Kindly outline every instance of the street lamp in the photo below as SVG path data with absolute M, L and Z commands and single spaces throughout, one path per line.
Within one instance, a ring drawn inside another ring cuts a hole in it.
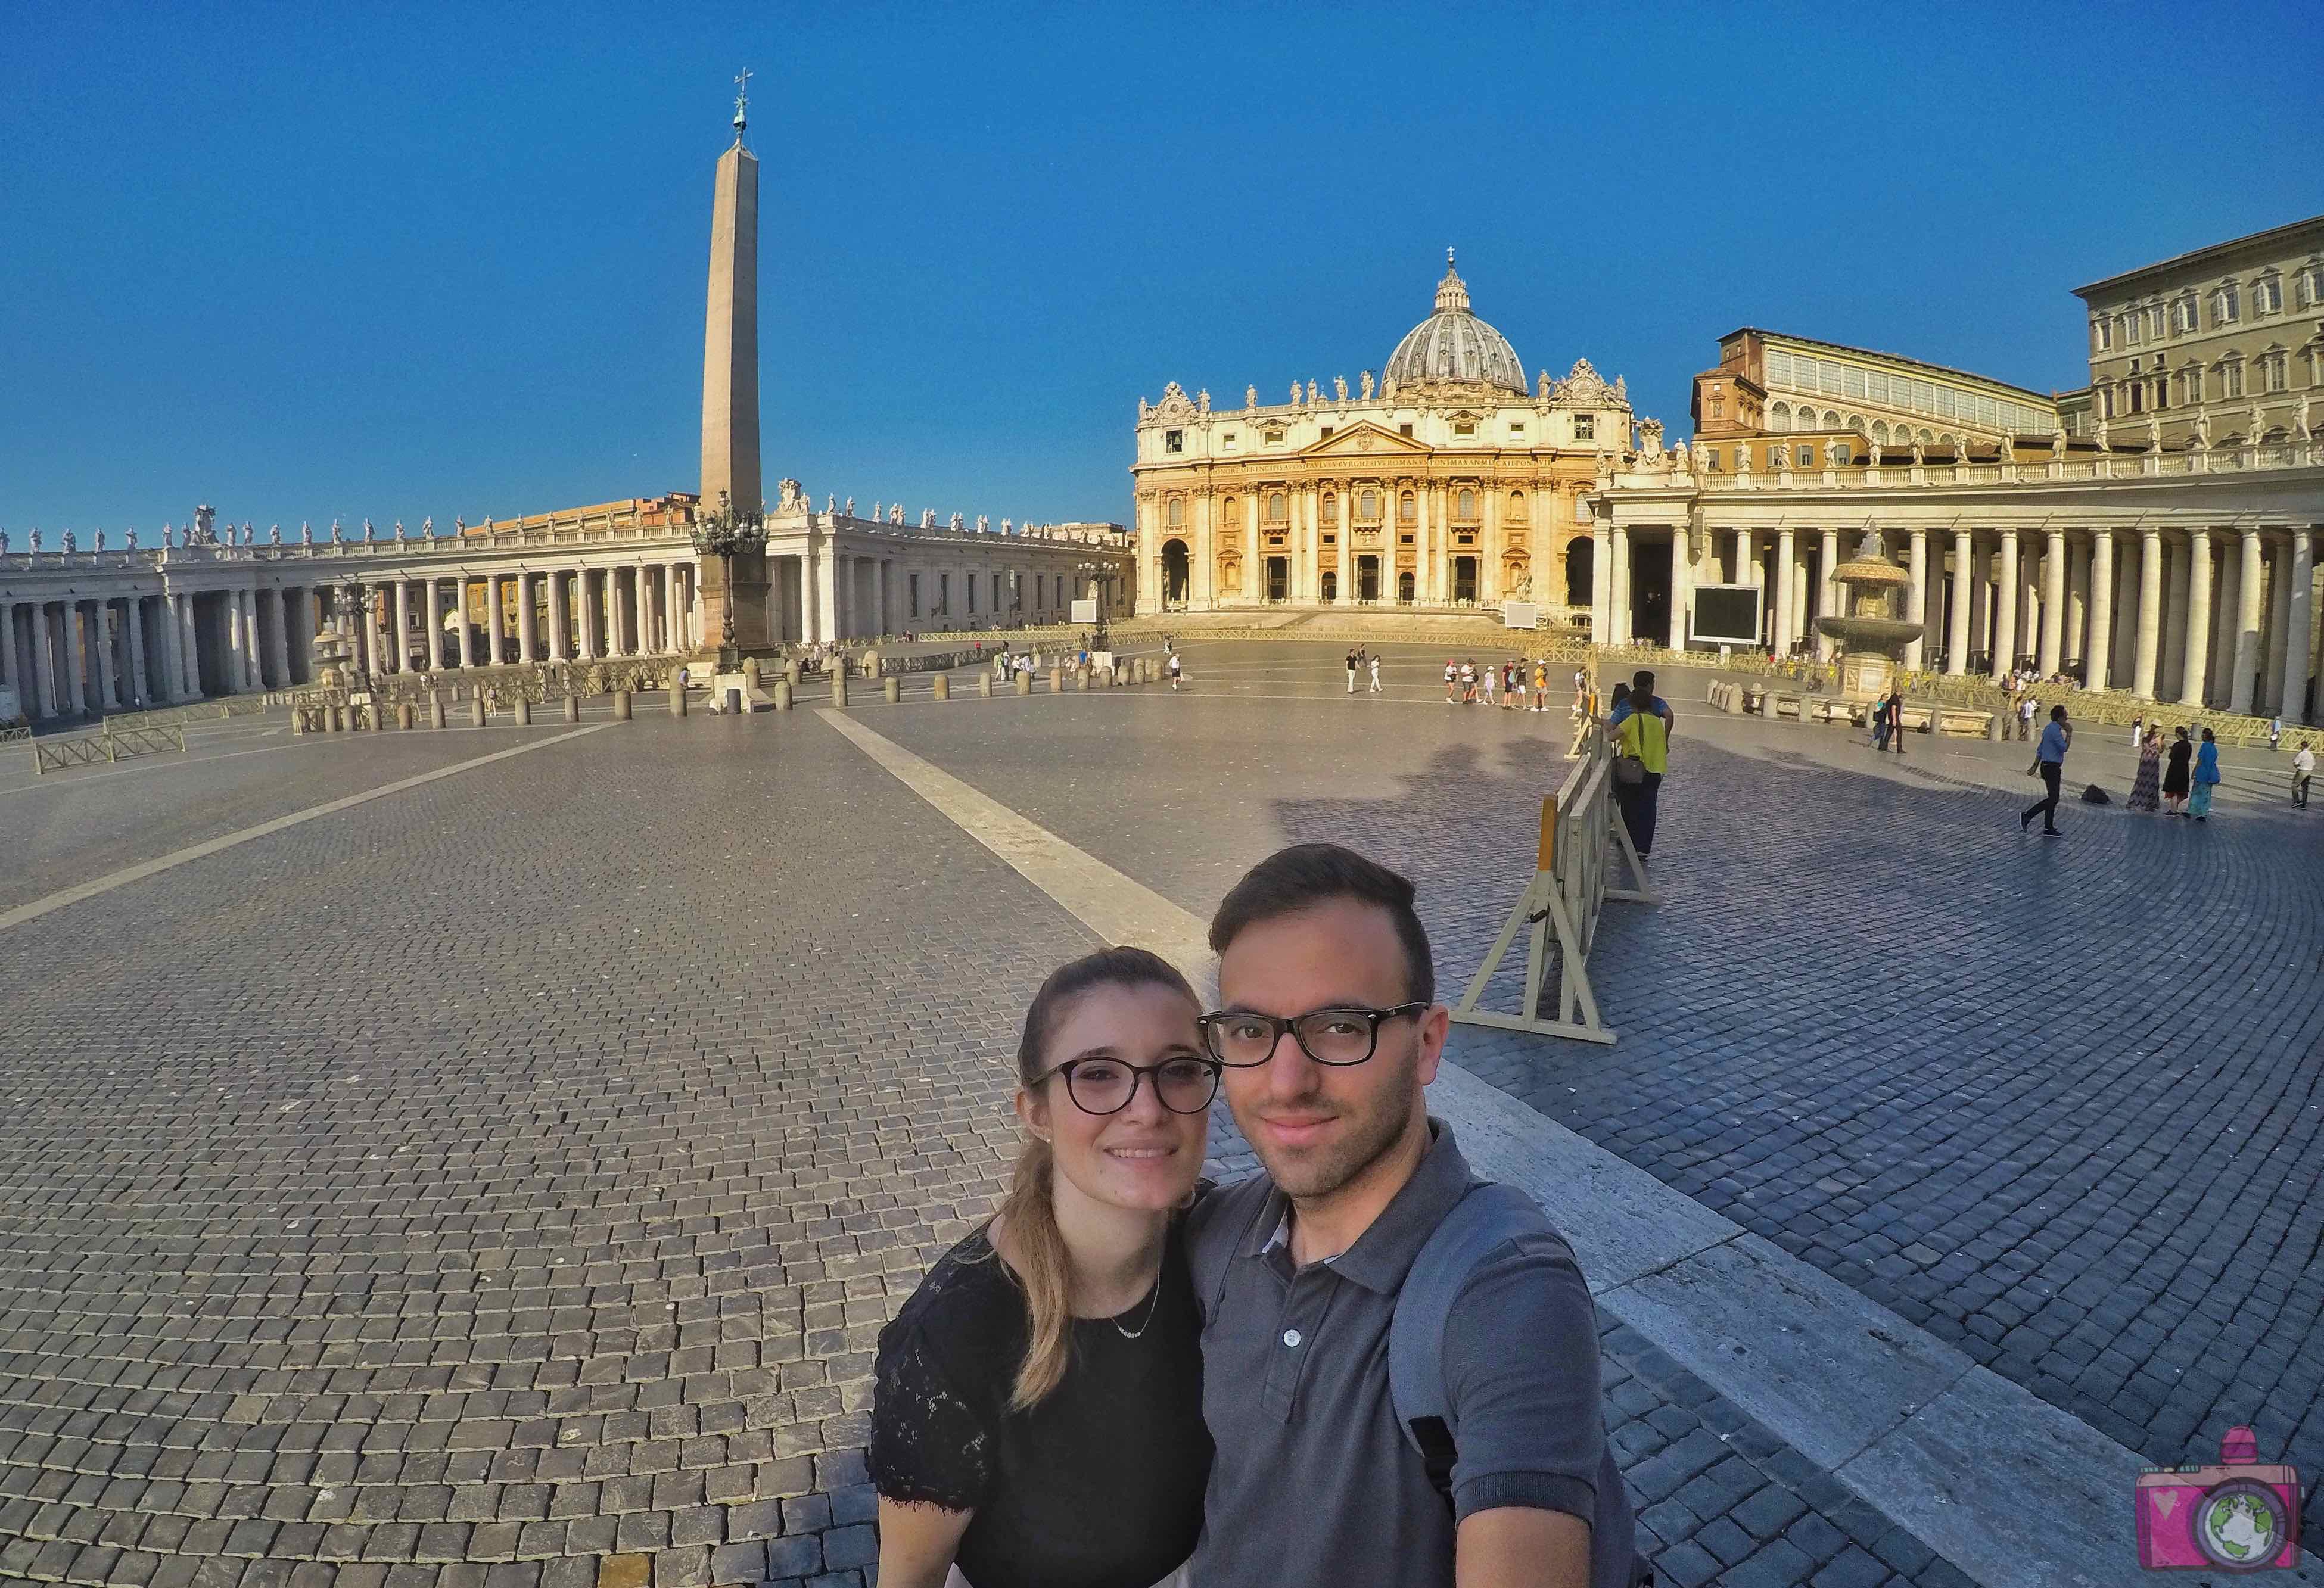
M 722 605 L 722 627 L 718 669 L 723 675 L 740 671 L 741 660 L 733 617 L 734 595 L 733 559 L 737 554 L 755 554 L 762 549 L 766 540 L 762 516 L 757 512 L 737 512 L 732 505 L 727 490 L 720 490 L 718 507 L 696 522 L 689 536 L 696 551 L 720 558 L 724 573 L 724 599 Z
M 1107 627 L 1107 595 L 1103 577 L 1111 572 L 1110 565 L 1094 560 L 1084 560 L 1076 565 L 1077 571 L 1089 580 L 1098 604 L 1097 622 L 1091 649 L 1094 651 L 1108 651 L 1110 647 Z

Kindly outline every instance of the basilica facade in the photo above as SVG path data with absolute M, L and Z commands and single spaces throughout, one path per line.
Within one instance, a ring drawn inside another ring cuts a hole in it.
M 1240 410 L 1215 410 L 1206 390 L 1190 398 L 1173 382 L 1157 402 L 1140 402 L 1133 463 L 1138 612 L 1352 607 L 1451 610 L 1530 599 L 1554 621 L 1589 614 L 1595 586 L 1589 502 L 1603 459 L 1615 464 L 1635 452 L 1634 429 L 1658 450 L 1661 426 L 1635 417 L 1623 382 L 1604 380 L 1583 358 L 1560 381 L 1543 371 L 1531 384 L 1509 341 L 1471 311 L 1470 294 L 1449 255 L 1430 316 L 1403 337 L 1379 374 L 1363 371 L 1352 394 L 1344 377 L 1325 389 L 1293 382 L 1288 402 L 1262 405 L 1253 387 Z

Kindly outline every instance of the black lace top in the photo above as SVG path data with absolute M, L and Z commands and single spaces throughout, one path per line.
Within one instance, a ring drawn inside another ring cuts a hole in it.
M 1010 1393 L 1028 1341 L 1028 1320 L 1022 1293 L 980 1230 L 941 1259 L 879 1339 L 869 1457 L 870 1475 L 883 1498 L 974 1512 L 954 1562 L 975 1588 L 1148 1588 L 1192 1555 L 1213 1449 L 1202 1418 L 1199 1319 L 1179 1232 L 1173 1229 L 1158 1288 L 1118 1320 L 1140 1337 L 1126 1339 L 1112 1319 L 1075 1320 L 1070 1364 L 1060 1387 L 1028 1412 L 1009 1410 Z

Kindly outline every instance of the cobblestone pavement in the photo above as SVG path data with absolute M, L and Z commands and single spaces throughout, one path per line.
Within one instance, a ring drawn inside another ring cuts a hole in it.
M 1010 1145 L 1004 1057 L 1038 974 L 1092 942 L 1086 931 L 807 713 L 740 722 L 644 713 L 630 726 L 457 775 L 241 846 L 0 933 L 0 1088 L 14 1128 L 0 1142 L 0 1576 L 110 1583 L 558 1583 L 861 1580 L 872 1551 L 860 1450 L 871 1340 L 922 1268 L 990 1204 Z M 2324 1463 L 2318 1416 L 2318 860 L 2311 829 L 2273 812 L 2190 826 L 2093 820 L 2061 845 L 2018 838 L 2004 795 L 1867 769 L 1841 736 L 1690 714 L 1665 808 L 1657 909 L 1616 908 L 1598 957 L 1616 1048 L 1459 1034 L 1465 1065 L 2161 1461 L 2180 1459 L 2237 1419 L 2312 1471 Z M 1432 706 L 1426 663 L 1396 651 L 1390 699 L 1336 698 L 1337 652 L 1222 646 L 1189 654 L 1196 688 L 862 707 L 866 722 L 1200 914 L 1250 863 L 1290 838 L 1340 837 L 1416 871 L 1448 992 L 1458 990 L 1529 869 L 1536 797 L 1562 773 L 1565 720 Z M 1665 1575 L 1677 1582 L 1953 1584 L 1963 1580 L 1624 1329 L 1607 1334 L 1610 1421 Z M 100 816 L 25 817 L 48 794 L 0 798 L 9 904 L 280 813 L 516 742 L 472 731 L 344 741 L 111 780 Z

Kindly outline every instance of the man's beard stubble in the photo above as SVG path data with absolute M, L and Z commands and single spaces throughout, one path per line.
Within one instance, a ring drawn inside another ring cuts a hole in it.
M 1379 1052 L 1368 1063 L 1391 1065 L 1398 1071 L 1400 1084 L 1378 1099 L 1377 1112 L 1362 1118 L 1352 1118 L 1347 1135 L 1313 1151 L 1290 1155 L 1259 1145 L 1260 1137 L 1244 1132 L 1274 1183 L 1291 1198 L 1312 1199 L 1330 1196 L 1354 1181 L 1396 1146 L 1410 1122 L 1409 1084 L 1418 1053 L 1408 1050 L 1398 1059 Z M 1341 1117 L 1349 1118 L 1351 1112 L 1343 1106 Z

